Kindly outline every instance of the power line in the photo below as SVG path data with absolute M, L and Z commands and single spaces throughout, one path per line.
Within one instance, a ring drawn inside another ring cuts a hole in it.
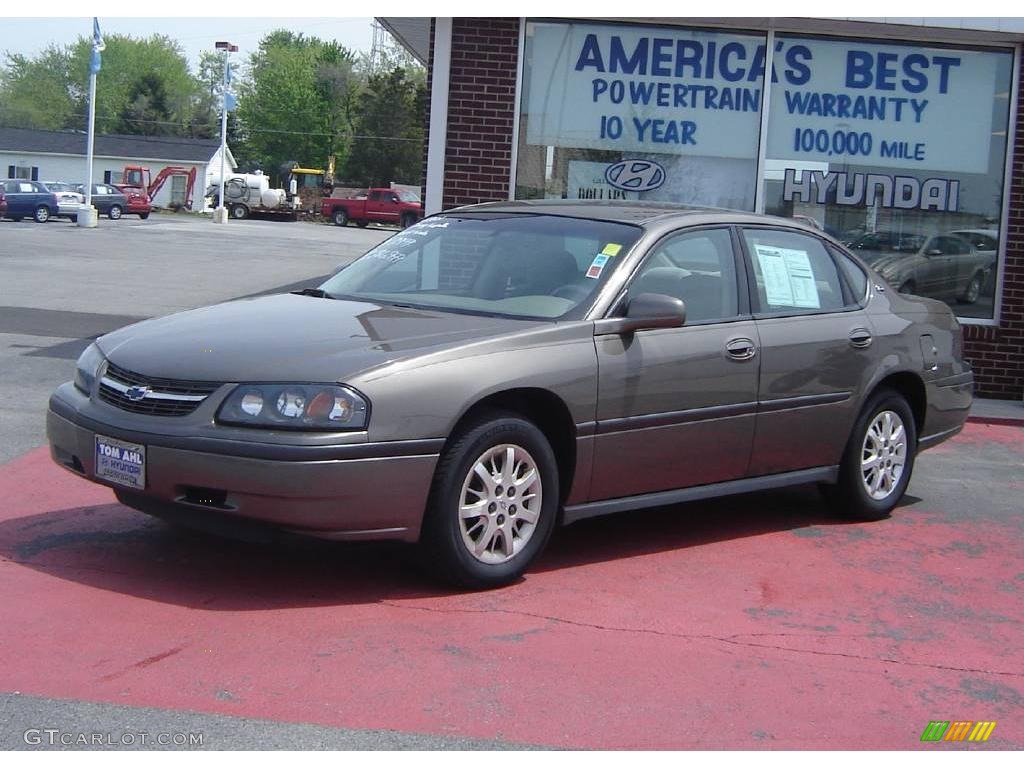
M 405 137 L 382 136 L 359 134 L 346 134 L 322 132 L 246 127 L 244 132 L 310 136 L 339 137 L 358 139 L 413 142 L 419 142 L 423 139 Z M 134 124 L 163 125 L 176 127 L 185 130 L 190 128 L 189 124 L 183 122 L 121 117 L 110 115 L 97 115 L 97 120 L 111 120 Z M 29 110 L 13 108 L 6 106 L 0 106 L 0 112 L 31 114 Z M 162 138 L 193 138 L 191 137 L 151 137 L 143 134 L 136 135 L 158 141 Z M 66 116 L 72 118 L 87 118 L 84 114 L 72 113 Z M 20 126 L 6 126 L 16 128 Z

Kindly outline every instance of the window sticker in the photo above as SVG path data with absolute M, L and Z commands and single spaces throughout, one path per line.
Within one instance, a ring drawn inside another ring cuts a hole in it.
M 622 246 L 621 244 L 613 243 L 608 243 L 604 248 L 601 253 L 610 257 L 617 256 L 621 250 Z
M 595 279 L 599 278 L 610 257 L 606 254 L 601 254 L 595 255 L 595 257 L 585 275 L 588 278 Z
M 587 271 L 585 277 L 595 279 L 599 278 L 610 257 L 606 254 L 602 254 L 595 255 L 595 257 Z
M 786 306 L 817 309 L 821 307 L 816 283 L 807 252 L 802 250 L 791 249 L 755 244 L 755 248 L 763 277 L 767 304 L 774 306 Z

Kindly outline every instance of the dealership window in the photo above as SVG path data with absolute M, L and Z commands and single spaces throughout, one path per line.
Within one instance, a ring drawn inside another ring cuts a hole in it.
M 526 23 L 519 139 L 515 189 L 516 198 L 637 199 L 753 210 L 765 55 L 765 36 L 674 27 L 572 22 L 530 21 Z
M 990 320 L 995 317 L 1012 78 L 1014 54 L 1007 50 L 775 33 L 760 204 L 765 213 L 801 219 L 839 238 L 899 289 L 948 301 L 960 318 Z M 638 199 L 755 210 L 766 35 L 651 25 L 529 20 L 525 33 L 514 197 L 521 198 Z
M 993 319 L 1013 58 L 1010 52 L 780 35 L 776 46 L 777 78 L 771 89 L 764 179 L 765 212 L 808 220 L 843 241 L 897 289 L 947 301 L 960 317 Z

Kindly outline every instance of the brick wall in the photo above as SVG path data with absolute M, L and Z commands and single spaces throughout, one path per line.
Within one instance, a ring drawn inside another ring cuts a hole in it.
M 453 23 L 451 68 L 443 208 L 509 198 L 518 49 L 519 23 L 518 18 L 454 18 Z
M 1007 230 L 1000 327 L 982 326 L 964 326 L 965 356 L 974 366 L 977 394 L 990 397 L 1021 400 L 1024 395 L 1024 88 L 1017 103 L 1016 131 L 1013 142 L 1013 158 L 1010 193 L 1010 206 Z

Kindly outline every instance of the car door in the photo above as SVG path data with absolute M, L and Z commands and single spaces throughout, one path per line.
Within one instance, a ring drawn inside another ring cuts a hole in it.
M 596 336 L 599 391 L 591 493 L 592 500 L 610 499 L 736 479 L 746 473 L 753 438 L 759 361 L 757 333 L 746 296 L 746 277 L 736 257 L 733 231 L 727 227 L 684 230 L 666 237 L 652 248 L 611 313 L 621 314 L 630 298 L 645 293 L 662 293 L 682 299 L 687 307 L 687 319 L 682 327 L 645 330 L 629 334 Z
M 99 212 L 106 213 L 109 209 L 112 202 L 112 197 L 109 191 L 109 188 L 102 184 L 93 184 L 93 205 Z
M 863 307 L 864 297 L 855 295 L 823 241 L 810 233 L 782 228 L 750 226 L 741 229 L 761 356 L 757 417 L 749 475 L 758 476 L 838 464 L 867 378 L 871 375 L 873 328 Z
M 31 181 L 20 180 L 9 180 L 5 182 L 8 204 L 8 210 L 7 215 L 11 217 L 21 217 L 30 216 L 34 210 L 33 203 L 33 196 L 34 192 Z
M 397 205 L 390 200 L 390 192 L 385 190 L 372 190 L 369 194 L 366 205 L 366 209 L 369 216 L 376 220 L 384 221 L 397 220 Z

